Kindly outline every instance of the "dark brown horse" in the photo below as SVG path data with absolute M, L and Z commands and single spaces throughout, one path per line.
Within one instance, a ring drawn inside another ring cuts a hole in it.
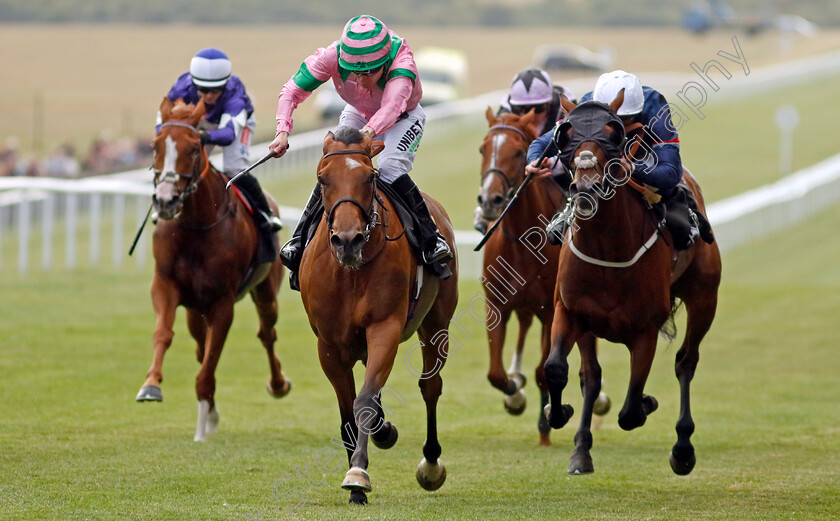
M 549 244 L 543 228 L 555 212 L 565 207 L 565 195 L 556 182 L 549 177 L 536 178 L 523 192 L 484 247 L 482 283 L 487 303 L 498 311 L 501 319 L 496 327 L 487 329 L 490 352 L 490 364 L 488 378 L 492 385 L 506 394 L 504 402 L 507 411 L 515 415 L 522 413 L 527 405 L 523 387 L 526 379 L 522 372 L 522 354 L 527 333 L 535 315 L 542 324 L 539 362 L 534 373 L 541 397 L 538 422 L 541 445 L 550 445 L 550 430 L 542 410 L 548 402 L 548 390 L 543 369 L 549 349 L 551 328 L 554 312 L 553 300 L 560 247 Z M 509 202 L 514 192 L 524 179 L 528 145 L 537 137 L 532 124 L 534 111 L 521 116 L 507 112 L 496 117 L 489 106 L 485 114 L 490 128 L 481 145 L 482 165 L 481 189 L 478 198 L 482 216 L 489 221 L 497 219 Z M 509 369 L 505 373 L 502 357 L 507 325 L 512 313 L 516 314 L 519 326 L 515 352 Z M 596 359 L 595 336 L 585 335 L 578 342 L 584 367 Z M 605 414 L 609 408 L 609 399 L 603 394 L 594 409 L 600 414 Z
M 671 452 L 670 462 L 675 474 L 690 474 L 696 460 L 690 438 L 695 428 L 690 411 L 689 388 L 699 359 L 699 344 L 709 329 L 715 316 L 721 271 L 721 259 L 716 243 L 708 244 L 699 240 L 689 249 L 675 254 L 670 235 L 630 177 L 628 169 L 619 157 L 610 157 L 602 143 L 612 143 L 619 151 L 624 139 L 624 126 L 613 111 L 623 103 L 622 91 L 609 106 L 590 101 L 573 110 L 583 110 L 592 117 L 586 121 L 610 121 L 590 126 L 595 132 L 590 136 L 584 128 L 584 118 L 577 130 L 573 112 L 558 133 L 558 145 L 563 146 L 575 132 L 585 132 L 574 139 L 580 146 L 566 146 L 573 156 L 574 177 L 572 202 L 575 217 L 560 254 L 555 297 L 555 310 L 550 352 L 545 368 L 551 399 L 548 414 L 550 426 L 559 428 L 566 424 L 573 412 L 570 405 L 562 403 L 562 392 L 567 382 L 568 370 L 567 357 L 575 341 L 587 333 L 627 346 L 630 352 L 631 366 L 630 382 L 625 402 L 618 416 L 619 426 L 627 431 L 641 426 L 658 405 L 654 398 L 644 394 L 644 387 L 655 354 L 658 333 L 673 312 L 675 299 L 681 299 L 687 309 L 687 326 L 684 341 L 676 355 L 675 370 L 680 386 L 680 412 L 676 427 L 678 439 Z M 592 438 L 589 425 L 596 389 L 584 386 L 583 412 L 569 469 L 570 473 L 586 473 L 594 470 L 590 453 Z M 685 170 L 684 179 L 689 185 L 701 211 L 705 212 L 702 194 L 694 178 Z
M 317 337 L 320 362 L 337 395 L 343 440 L 346 444 L 350 468 L 341 487 L 350 490 L 350 503 L 365 503 L 371 486 L 368 474 L 368 436 L 379 448 L 389 448 L 397 441 L 397 428 L 385 420 L 380 396 L 396 359 L 398 346 L 416 331 L 422 344 L 423 370 L 418 381 L 427 411 L 427 436 L 423 448 L 424 457 L 417 471 L 418 482 L 427 490 L 435 490 L 443 484 L 446 476 L 437 435 L 436 404 L 442 388 L 440 371 L 447 357 L 449 338 L 448 326 L 458 299 L 456 260 L 450 261 L 451 278 L 441 280 L 420 269 L 391 203 L 377 188 L 378 172 L 373 168 L 372 159 L 382 148 L 354 129 L 343 128 L 327 135 L 317 173 L 326 211 L 314 237 L 304 252 L 300 268 L 301 295 L 311 326 Z M 454 251 L 454 233 L 446 213 L 435 200 L 426 195 L 427 204 L 441 231 Z M 352 367 L 360 360 L 365 366 L 364 382 L 357 397 Z M 417 282 L 423 283 L 417 299 Z
M 196 391 L 199 407 L 195 441 L 205 441 L 206 434 L 214 432 L 219 419 L 214 399 L 215 371 L 233 317 L 234 303 L 249 292 L 256 306 L 261 326 L 257 334 L 267 352 L 271 376 L 267 388 L 274 397 L 283 397 L 290 391 L 290 382 L 285 379 L 275 352 L 277 308 L 276 296 L 284 273 L 279 260 L 253 266 L 258 237 L 257 227 L 239 197 L 224 189 L 227 179 L 211 165 L 200 142 L 197 126 L 206 110 L 202 101 L 195 106 L 172 102 L 165 97 L 161 107 L 162 125 L 154 141 L 155 195 L 153 201 L 161 219 L 154 230 L 153 243 L 155 271 L 151 287 L 151 294 L 156 320 L 154 336 L 154 357 L 143 386 L 137 396 L 137 401 L 161 401 L 162 366 L 164 354 L 171 344 L 177 306 L 185 306 L 188 329 L 197 343 L 196 354 L 201 367 L 196 377 Z M 274 211 L 277 204 L 266 194 Z

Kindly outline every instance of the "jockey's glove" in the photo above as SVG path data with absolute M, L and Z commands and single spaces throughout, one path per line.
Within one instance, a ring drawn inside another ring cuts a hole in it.
M 207 131 L 205 130 L 200 130 L 199 133 L 200 141 L 202 145 L 207 145 L 210 141 L 210 137 Z

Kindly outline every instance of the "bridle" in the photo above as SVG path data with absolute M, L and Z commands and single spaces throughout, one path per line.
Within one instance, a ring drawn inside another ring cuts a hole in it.
M 185 199 L 197 190 L 199 182 L 207 173 L 210 169 L 210 164 L 203 146 L 201 148 L 203 157 L 206 165 L 200 174 L 192 173 L 163 172 L 162 170 L 152 170 L 155 175 L 154 180 L 154 186 L 156 187 L 161 183 L 170 183 L 176 186 L 179 181 L 183 178 L 188 180 L 186 187 L 174 196 L 174 204 L 182 204 Z M 167 122 L 160 125 L 160 128 L 171 127 L 177 127 L 186 128 L 190 130 L 198 136 L 200 134 L 197 128 L 186 123 L 178 122 Z
M 328 229 L 330 234 L 334 233 L 333 225 L 334 213 L 339 205 L 345 203 L 349 203 L 359 208 L 366 222 L 365 228 L 363 232 L 364 242 L 367 243 L 374 228 L 381 223 L 379 218 L 377 197 L 376 196 L 376 185 L 380 175 L 377 169 L 372 167 L 374 176 L 372 186 L 372 194 L 370 206 L 366 207 L 356 199 L 352 197 L 343 197 L 334 202 L 330 208 L 326 213 Z M 372 156 L 367 152 L 363 150 L 353 150 L 349 149 L 330 152 L 326 154 L 322 157 L 321 161 L 331 156 L 357 154 L 363 155 L 372 161 Z
M 517 184 L 513 179 L 509 177 L 505 171 L 495 166 L 497 161 L 498 146 L 494 145 L 491 160 L 491 166 L 482 173 L 481 180 L 482 187 L 487 176 L 494 175 L 501 179 L 505 188 L 504 196 L 506 200 L 510 199 L 517 188 Z M 525 134 L 522 130 L 514 126 L 509 125 L 500 124 L 488 128 L 488 137 L 491 132 L 498 130 L 502 130 L 513 131 L 522 137 L 526 144 L 530 142 L 529 138 Z
M 574 242 L 574 223 L 577 212 L 578 198 L 574 196 L 579 193 L 584 193 L 591 197 L 591 189 L 599 185 L 599 190 L 603 195 L 620 186 L 611 181 L 612 176 L 603 176 L 599 179 L 593 182 L 589 190 L 582 192 L 577 191 L 577 183 L 573 182 L 570 188 L 570 195 L 567 206 L 562 215 L 562 219 L 566 222 L 567 236 L 565 243 L 574 255 L 585 262 L 602 267 L 615 268 L 627 268 L 633 266 L 657 241 L 664 229 L 665 222 L 664 218 L 658 221 L 653 232 L 630 259 L 626 261 L 606 261 L 589 256 L 578 249 Z M 643 194 L 643 187 L 628 177 L 624 184 Z M 580 156 L 570 156 L 574 158 L 573 164 L 569 166 L 573 179 L 578 167 Z M 634 154 L 638 147 L 638 142 L 631 148 L 630 157 Z M 593 156 L 593 167 L 598 164 L 597 156 Z M 623 145 L 619 150 L 625 149 Z M 646 201 L 649 208 L 650 202 Z M 623 140 L 622 145 L 627 142 Z M 594 141 L 600 145 L 599 141 Z

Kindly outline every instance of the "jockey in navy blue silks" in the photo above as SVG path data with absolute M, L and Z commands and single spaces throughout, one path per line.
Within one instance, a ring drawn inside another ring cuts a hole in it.
M 231 75 L 231 62 L 223 52 L 214 48 L 201 49 L 190 61 L 190 70 L 179 77 L 166 95 L 173 102 L 181 98 L 186 104 L 195 104 L 204 99 L 205 114 L 199 126 L 201 141 L 208 149 L 215 145 L 222 147 L 224 173 L 231 177 L 249 166 L 249 148 L 256 124 L 253 105 L 239 76 Z M 237 187 L 246 193 L 250 202 L 254 204 L 261 219 L 257 221 L 264 230 L 273 232 L 282 228 L 279 218 L 273 215 L 256 178 L 247 174 L 237 179 Z M 156 131 L 160 129 L 161 115 L 158 111 Z
M 678 190 L 677 186 L 682 179 L 683 169 L 679 151 L 679 137 L 671 119 L 670 109 L 664 96 L 656 90 L 641 84 L 635 75 L 619 70 L 601 75 L 597 81 L 594 91 L 586 94 L 581 99 L 581 103 L 592 100 L 608 104 L 614 100 L 620 91 L 624 88 L 624 101 L 617 112 L 625 124 L 640 123 L 643 127 L 642 132 L 647 152 L 642 159 L 632 160 L 634 168 L 633 179 L 646 185 L 659 195 L 667 208 L 669 227 L 674 235 L 675 247 L 680 250 L 690 247 L 700 232 L 710 228 L 704 217 L 697 211 L 696 203 L 688 190 Z M 552 141 L 554 135 L 552 130 L 534 141 L 528 150 L 528 160 L 530 164 L 540 157 L 547 146 L 556 147 Z M 556 178 L 564 175 L 562 165 L 559 173 L 552 172 Z M 708 237 L 704 236 L 710 243 L 713 239 L 709 231 Z M 568 180 L 557 180 L 568 187 Z M 549 150 L 548 158 L 555 155 Z

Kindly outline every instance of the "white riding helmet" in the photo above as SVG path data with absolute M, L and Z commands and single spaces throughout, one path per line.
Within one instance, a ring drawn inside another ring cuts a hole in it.
M 231 72 L 231 63 L 228 57 L 221 50 L 214 48 L 206 48 L 201 50 L 191 59 L 190 66 L 190 73 L 193 84 L 198 87 L 215 88 L 224 86 L 230 78 Z
M 593 94 L 593 100 L 607 104 L 613 101 L 621 89 L 624 89 L 624 99 L 623 103 L 617 112 L 619 116 L 631 116 L 636 115 L 642 112 L 644 105 L 644 96 L 642 86 L 638 78 L 634 75 L 621 70 L 616 70 L 601 75 L 597 81 Z
M 508 101 L 510 105 L 539 105 L 551 102 L 553 95 L 553 88 L 552 81 L 548 73 L 541 69 L 535 67 L 532 67 L 521 70 L 512 80 Z

